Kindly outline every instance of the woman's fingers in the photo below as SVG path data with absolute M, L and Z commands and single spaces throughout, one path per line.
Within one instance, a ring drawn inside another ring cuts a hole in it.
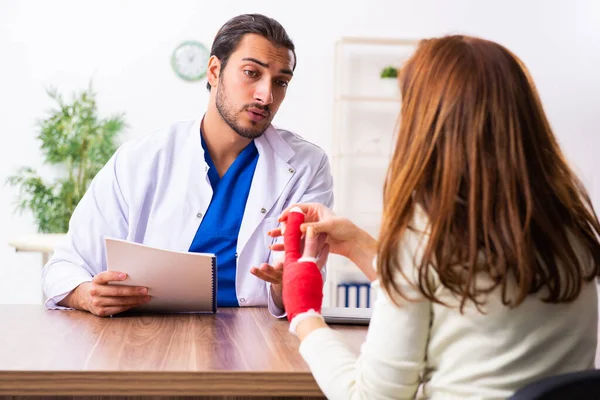
M 325 234 L 319 234 L 317 235 L 318 239 L 317 250 L 319 253 L 325 245 L 327 239 L 327 235 Z M 285 249 L 285 247 L 283 243 L 275 243 L 269 246 L 270 250 L 278 252 L 286 250 Z M 302 241 L 306 240 L 303 237 Z
M 317 267 L 321 270 L 327 261 L 329 253 L 329 246 L 330 245 L 326 244 L 321 251 L 317 259 Z
M 315 231 L 310 227 L 309 227 L 306 235 L 304 247 L 304 251 L 302 257 L 305 258 L 316 258 L 319 250 L 319 236 L 315 234 Z
M 329 219 L 321 221 L 315 222 L 311 222 L 303 223 L 300 227 L 301 232 L 307 232 L 308 228 L 312 228 L 315 234 L 325 233 L 326 234 L 331 232 L 336 226 L 334 220 Z

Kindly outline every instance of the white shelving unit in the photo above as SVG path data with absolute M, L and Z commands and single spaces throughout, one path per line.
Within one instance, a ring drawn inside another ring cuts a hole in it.
M 333 137 L 331 160 L 334 179 L 335 203 L 334 209 L 337 214 L 348 217 L 376 237 L 378 233 L 382 209 L 382 196 L 384 179 L 390 157 L 400 109 L 400 90 L 396 79 L 380 79 L 381 70 L 388 65 L 400 67 L 416 47 L 418 40 L 357 37 L 344 37 L 335 43 L 335 67 Z M 330 307 L 346 305 L 338 302 L 338 285 L 345 282 L 366 282 L 366 278 L 358 268 L 342 257 L 331 256 L 328 265 L 328 276 L 324 304 Z M 373 297 L 369 296 L 372 304 Z

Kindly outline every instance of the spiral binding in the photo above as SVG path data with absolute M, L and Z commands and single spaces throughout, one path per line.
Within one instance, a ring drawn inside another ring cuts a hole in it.
M 212 259 L 212 311 L 214 313 L 218 312 L 217 311 L 217 281 L 216 260 L 216 256 L 213 256 Z

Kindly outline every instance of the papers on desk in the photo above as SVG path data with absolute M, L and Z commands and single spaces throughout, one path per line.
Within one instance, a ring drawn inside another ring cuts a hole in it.
M 112 284 L 147 287 L 149 294 L 152 298 L 150 302 L 135 309 L 162 312 L 216 312 L 216 260 L 214 254 L 171 251 L 117 239 L 105 238 L 108 270 L 127 273 L 128 277 L 124 281 Z

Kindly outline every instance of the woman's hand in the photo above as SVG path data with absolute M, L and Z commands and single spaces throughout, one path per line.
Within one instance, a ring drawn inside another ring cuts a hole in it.
M 321 309 L 323 298 L 323 280 L 321 272 L 316 263 L 318 240 L 312 229 L 308 227 L 305 243 L 301 244 L 301 235 L 300 226 L 304 220 L 304 213 L 298 208 L 293 208 L 289 214 L 288 223 L 284 233 L 285 253 L 283 275 L 283 300 L 288 318 L 290 322 L 290 332 L 298 334 L 296 328 L 302 325 L 302 333 L 304 338 L 307 325 L 324 325 L 323 319 L 321 315 Z
M 329 252 L 340 255 L 349 259 L 359 267 L 371 281 L 377 278 L 372 263 L 377 251 L 377 243 L 375 239 L 348 219 L 336 216 L 333 212 L 322 204 L 314 203 L 306 204 L 296 204 L 283 211 L 279 218 L 280 223 L 285 224 L 292 208 L 297 206 L 305 215 L 304 223 L 300 226 L 301 232 L 306 232 L 309 227 L 313 229 L 314 235 L 323 234 L 327 235 L 325 241 L 329 246 Z M 283 236 L 280 227 L 269 232 L 269 236 L 276 237 Z M 284 251 L 284 244 L 276 244 L 270 247 L 275 251 Z

